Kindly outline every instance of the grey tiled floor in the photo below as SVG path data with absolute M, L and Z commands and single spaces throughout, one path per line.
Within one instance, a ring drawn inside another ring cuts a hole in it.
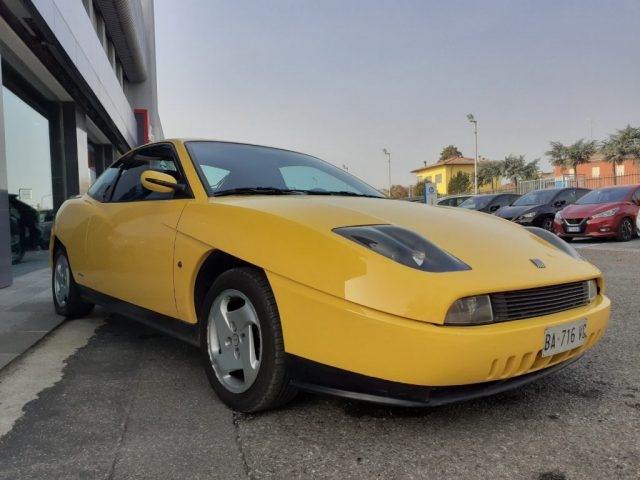
M 50 290 L 50 271 L 47 266 L 15 277 L 11 286 L 0 290 L 0 370 L 29 348 L 62 322 L 63 318 L 57 315 L 54 310 Z

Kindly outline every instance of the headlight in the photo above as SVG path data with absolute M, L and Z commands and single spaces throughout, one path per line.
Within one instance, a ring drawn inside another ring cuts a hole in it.
M 604 218 L 613 216 L 618 212 L 619 208 L 613 208 L 608 210 L 592 216 L 591 218 Z
M 562 220 L 563 217 L 561 211 L 558 211 L 555 215 L 555 219 L 558 220 Z
M 583 260 L 579 253 L 571 246 L 566 242 L 554 234 L 544 229 L 536 227 L 524 227 L 530 231 L 537 236 L 546 241 L 558 249 L 577 260 Z
M 419 270 L 431 272 L 446 272 L 470 270 L 468 265 L 438 247 L 414 232 L 400 227 L 389 225 L 373 225 L 367 226 L 340 227 L 332 231 L 365 247 L 406 266 Z
M 536 216 L 537 215 L 537 211 L 533 211 L 522 215 L 521 216 L 520 218 L 525 219 L 532 218 Z
M 489 295 L 466 297 L 458 300 L 450 307 L 445 318 L 444 325 L 476 325 L 490 323 L 493 321 L 493 314 Z

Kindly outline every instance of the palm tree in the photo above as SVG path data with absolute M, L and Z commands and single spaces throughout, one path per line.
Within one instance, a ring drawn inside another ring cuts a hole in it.
M 537 159 L 530 162 L 526 163 L 524 154 L 517 156 L 512 154 L 504 158 L 503 165 L 502 174 L 514 183 L 517 192 L 518 181 L 534 179 L 538 177 L 538 168 L 537 164 L 539 160 Z
M 551 149 L 545 153 L 550 159 L 551 164 L 555 166 L 574 168 L 574 178 L 577 187 L 577 169 L 578 165 L 588 163 L 592 156 L 598 151 L 597 141 L 593 140 L 588 141 L 582 139 L 567 147 L 560 142 L 550 141 Z
M 603 155 L 605 160 L 611 163 L 614 173 L 614 184 L 617 184 L 617 178 L 616 165 L 620 165 L 626 160 L 632 160 L 635 162 L 640 162 L 640 128 L 634 128 L 629 125 L 623 129 L 618 130 L 616 134 L 611 134 L 607 140 L 603 141 L 600 151 Z
M 490 184 L 494 193 L 497 189 L 496 180 L 499 180 L 503 173 L 503 162 L 491 160 L 484 160 L 478 163 L 478 171 L 477 173 L 479 186 Z

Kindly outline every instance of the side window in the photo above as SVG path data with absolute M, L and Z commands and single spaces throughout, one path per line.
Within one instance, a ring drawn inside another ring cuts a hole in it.
M 178 183 L 185 183 L 179 170 L 171 148 L 165 145 L 157 145 L 142 150 L 122 163 L 121 173 L 116 183 L 111 202 L 126 202 L 160 200 L 168 200 L 183 197 L 183 193 L 178 190 L 166 193 L 153 192 L 143 187 L 139 177 L 145 170 L 151 170 L 170 175 L 176 179 Z
M 571 189 L 563 191 L 554 198 L 553 203 L 556 204 L 556 202 L 561 202 L 563 201 L 566 202 L 562 205 L 568 205 L 572 203 L 576 200 L 575 195 L 575 190 Z
M 510 196 L 508 195 L 503 195 L 494 200 L 493 205 L 498 205 L 496 206 L 502 207 L 510 205 L 511 201 L 512 201 Z
M 89 189 L 87 192 L 89 196 L 100 202 L 104 202 L 107 201 L 111 193 L 119 172 L 119 168 L 117 166 L 113 166 L 104 171 Z

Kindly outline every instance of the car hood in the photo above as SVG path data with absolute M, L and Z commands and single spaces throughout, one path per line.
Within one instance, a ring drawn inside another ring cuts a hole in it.
M 212 197 L 207 203 L 195 202 L 186 207 L 178 228 L 182 234 L 201 243 L 203 257 L 216 248 L 263 268 L 268 276 L 307 286 L 373 309 L 433 323 L 442 323 L 448 306 L 457 299 L 465 296 L 570 282 L 600 276 L 600 271 L 585 261 L 578 261 L 516 224 L 482 213 L 454 208 L 436 207 L 396 200 L 346 197 L 293 195 L 287 196 Z M 335 227 L 389 224 L 411 229 L 470 266 L 472 270 L 440 273 L 423 272 L 397 263 L 333 232 Z M 537 268 L 530 259 L 541 259 L 547 268 Z
M 533 205 L 515 206 L 506 206 L 499 209 L 499 210 L 494 214 L 502 218 L 516 218 L 521 215 L 532 211 L 540 209 L 543 205 Z
M 594 204 L 589 204 L 579 205 L 575 204 L 568 206 L 562 210 L 562 215 L 567 218 L 586 218 L 623 205 L 619 202 L 610 202 L 612 203 Z

